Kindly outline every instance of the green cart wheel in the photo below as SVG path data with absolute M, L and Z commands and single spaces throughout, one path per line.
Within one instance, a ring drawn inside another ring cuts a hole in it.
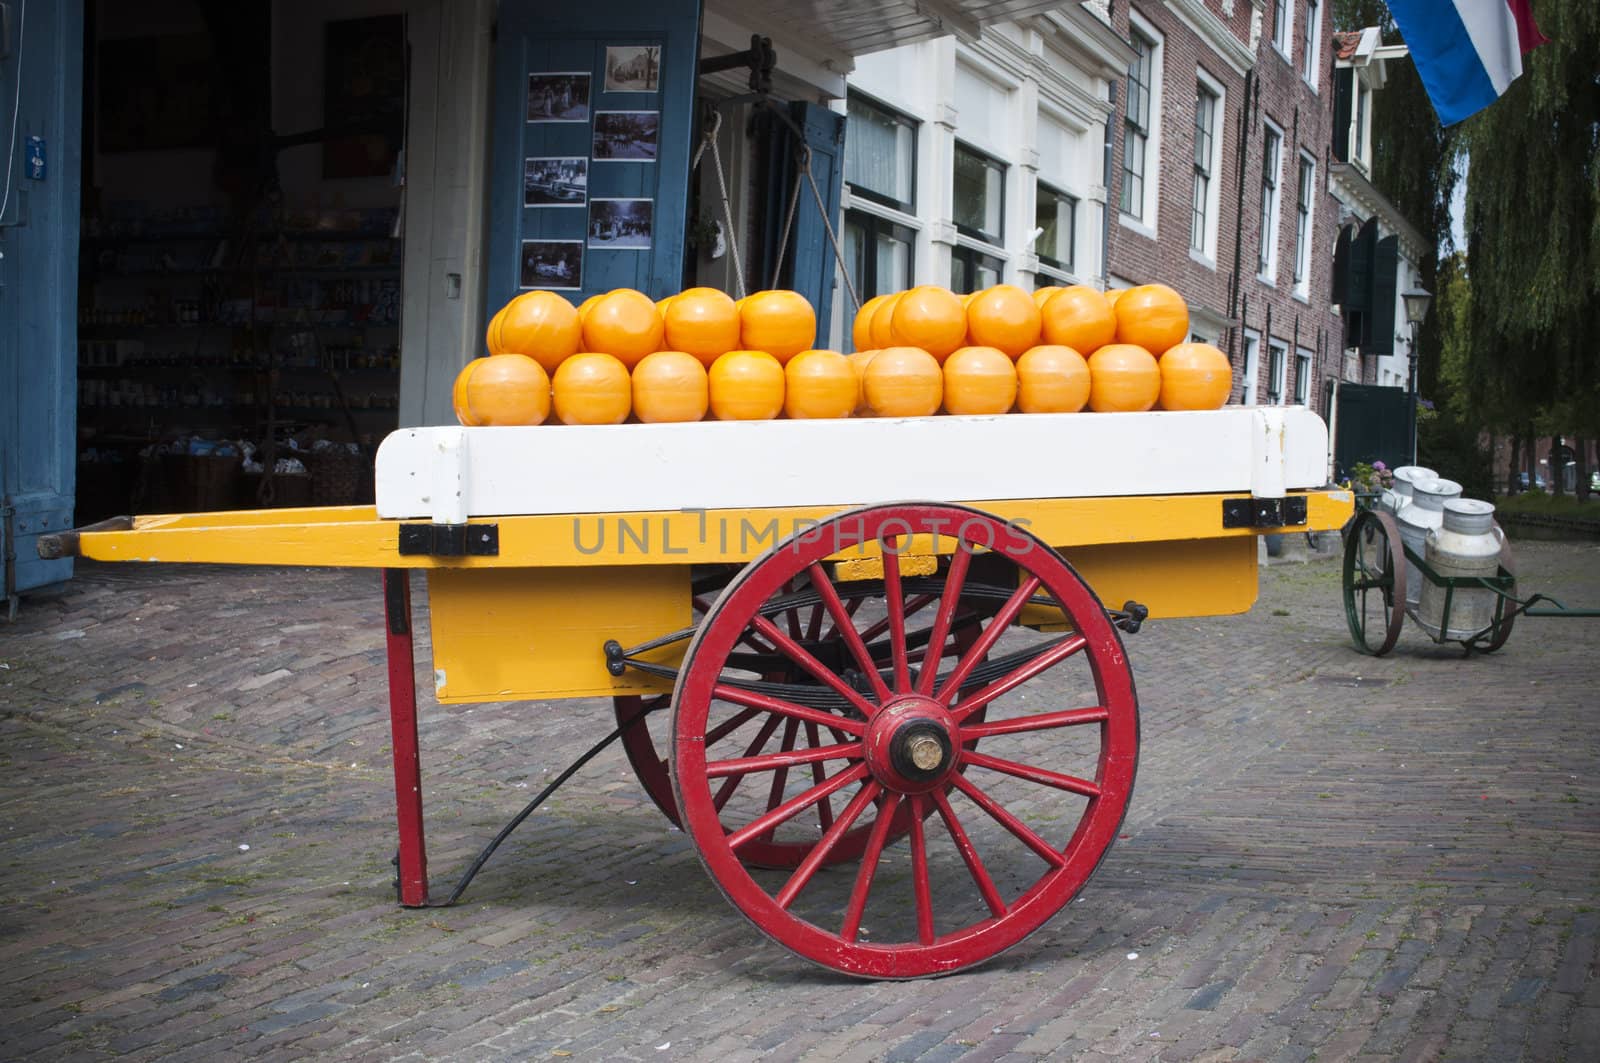
M 1343 595 L 1348 624 L 1356 647 L 1360 652 L 1375 656 L 1387 655 L 1397 641 L 1405 614 L 1407 573 L 1404 551 L 1396 522 L 1386 513 L 1369 510 L 1358 513 L 1346 539 L 1343 569 Z
M 1511 597 L 1500 597 L 1495 607 L 1495 622 L 1488 637 L 1481 643 L 1475 644 L 1472 648 L 1485 653 L 1493 652 L 1503 646 L 1509 637 L 1516 614 L 1512 602 L 1518 592 L 1514 582 L 1506 590 Z M 1499 565 L 1504 572 L 1514 577 L 1516 570 L 1513 554 L 1508 539 L 1497 522 L 1493 528 L 1500 545 Z

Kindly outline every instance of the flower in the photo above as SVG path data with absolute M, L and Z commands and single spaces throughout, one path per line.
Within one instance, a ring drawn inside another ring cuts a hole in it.
M 1377 460 L 1372 463 L 1373 470 L 1381 473 L 1387 471 L 1387 467 L 1385 463 L 1380 460 Z

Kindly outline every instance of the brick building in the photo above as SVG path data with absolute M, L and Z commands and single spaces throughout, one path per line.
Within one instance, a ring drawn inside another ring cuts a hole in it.
M 1117 97 L 1109 198 L 1117 221 L 1106 234 L 1111 287 L 1158 281 L 1177 287 L 1190 304 L 1193 335 L 1224 348 L 1235 367 L 1235 403 L 1304 403 L 1325 413 L 1327 384 L 1344 376 L 1341 320 L 1332 307 L 1332 256 L 1339 216 L 1328 182 L 1332 137 L 1331 14 L 1326 0 L 1114 0 L 1105 8 L 1114 28 L 1131 42 L 1137 55 Z

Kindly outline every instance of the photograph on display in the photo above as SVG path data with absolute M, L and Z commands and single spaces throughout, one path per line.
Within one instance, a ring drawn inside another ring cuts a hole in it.
M 606 47 L 606 69 L 604 87 L 606 92 L 657 92 L 659 85 L 660 45 L 626 45 Z
M 578 240 L 522 240 L 519 267 L 520 288 L 529 288 L 563 290 L 575 290 L 581 288 L 583 253 L 583 242 Z
M 596 111 L 594 118 L 593 159 L 597 161 L 619 161 L 654 162 L 657 157 L 659 111 Z
M 591 249 L 649 249 L 652 244 L 653 200 L 647 199 L 595 199 L 590 202 L 588 244 Z
M 565 72 L 561 73 L 531 73 L 528 77 L 527 122 L 585 122 L 589 120 L 590 74 L 586 72 Z
M 525 207 L 546 206 L 582 207 L 587 199 L 588 158 L 583 157 L 532 157 L 525 159 L 524 202 Z

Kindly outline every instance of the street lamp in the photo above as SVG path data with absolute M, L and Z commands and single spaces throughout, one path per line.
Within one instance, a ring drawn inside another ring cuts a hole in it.
M 1433 299 L 1433 294 L 1417 285 L 1401 294 L 1410 331 L 1410 339 L 1408 352 L 1410 381 L 1410 410 L 1411 464 L 1417 464 L 1417 365 L 1418 361 L 1417 340 L 1418 329 L 1428 313 Z

